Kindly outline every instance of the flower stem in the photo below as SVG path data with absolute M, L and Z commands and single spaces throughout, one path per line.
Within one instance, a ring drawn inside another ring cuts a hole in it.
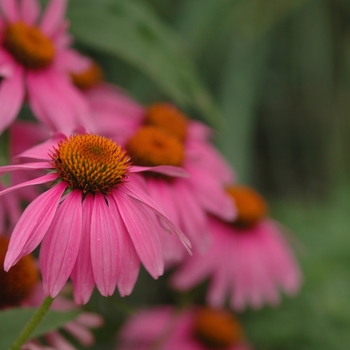
M 54 299 L 49 296 L 47 297 L 46 297 L 41 305 L 36 311 L 23 329 L 16 340 L 15 340 L 10 349 L 11 350 L 20 350 L 21 346 L 27 341 L 31 334 L 43 318 L 50 307 Z

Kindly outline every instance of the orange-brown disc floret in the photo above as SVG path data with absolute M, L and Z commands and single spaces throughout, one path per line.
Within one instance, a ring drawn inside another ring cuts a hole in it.
M 19 22 L 10 24 L 4 29 L 3 45 L 13 56 L 16 60 L 18 62 L 29 69 L 47 68 L 53 60 L 55 55 L 55 50 L 54 45 L 51 40 L 42 33 L 38 27 L 33 26 L 29 26 L 22 22 Z
M 234 225 L 238 227 L 249 227 L 254 225 L 266 216 L 268 211 L 268 206 L 266 202 L 262 196 L 257 192 L 253 189 L 247 186 L 235 186 L 227 188 L 228 194 L 232 197 L 234 201 L 238 211 L 238 215 L 236 220 L 234 221 Z
M 71 77 L 73 82 L 79 89 L 83 90 L 87 90 L 94 87 L 100 83 L 103 79 L 103 72 L 101 68 L 97 63 L 93 62 L 89 67 L 89 68 L 82 72 L 78 73 L 71 73 Z
M 51 156 L 52 160 L 51 164 L 55 169 L 60 180 L 67 182 L 70 189 L 80 189 L 84 194 L 91 193 L 97 193 L 108 194 L 118 185 L 122 182 L 127 175 L 130 165 L 130 158 L 122 148 L 111 140 L 102 136 L 87 134 L 82 135 L 74 135 L 59 143 L 58 147 Z
M 179 140 L 164 132 L 162 130 L 152 126 L 146 126 L 140 128 L 128 141 L 126 147 L 127 151 L 131 158 L 133 164 L 141 166 L 155 166 L 162 165 L 181 166 L 184 158 L 184 149 Z
M 146 114 L 144 122 L 145 125 L 151 125 L 159 128 L 173 136 L 177 138 L 182 142 L 185 140 L 187 132 L 188 118 L 175 106 L 169 103 L 156 103 L 149 106 L 146 110 Z
M 232 314 L 225 310 L 221 310 L 208 308 L 199 308 L 196 313 L 194 323 L 194 331 L 195 337 L 203 343 L 209 348 L 224 349 L 242 342 L 244 338 L 242 327 L 236 318 L 234 318 Z
M 19 260 L 8 272 L 4 272 L 3 265 L 9 241 L 7 237 L 0 236 L 0 267 L 1 265 L 0 274 L 0 308 L 9 307 L 19 305 L 21 301 L 22 301 L 30 295 L 39 280 L 39 273 L 34 259 L 32 255 L 28 255 Z

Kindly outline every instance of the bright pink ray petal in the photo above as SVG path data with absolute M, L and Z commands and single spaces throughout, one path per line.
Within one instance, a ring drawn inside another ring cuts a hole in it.
M 2 0 L 0 3 L 1 10 L 3 13 L 6 19 L 10 22 L 15 22 L 19 20 L 19 13 L 17 3 L 17 1 L 11 0 Z
M 57 296 L 69 277 L 75 264 L 79 252 L 82 229 L 82 195 L 80 190 L 74 190 L 67 195 L 59 206 L 48 230 L 43 240 L 40 251 L 40 265 L 43 278 L 43 286 L 44 292 L 52 297 Z
M 52 153 L 54 149 L 54 147 L 57 148 L 59 142 L 64 140 L 67 138 L 63 133 L 57 132 L 51 136 L 51 138 L 46 141 L 27 150 L 17 155 L 15 158 L 28 158 L 39 159 L 48 161 L 51 160 L 50 153 Z
M 128 186 L 120 187 L 120 191 L 123 191 L 131 197 L 138 200 L 151 209 L 156 214 L 167 229 L 172 232 L 176 233 L 182 242 L 189 253 L 191 254 L 190 247 L 191 249 L 191 244 L 187 237 L 183 233 L 178 227 L 171 222 L 163 212 L 163 211 L 156 202 L 151 199 L 139 186 L 140 184 L 138 180 L 136 181 L 130 176 L 128 180 Z
M 40 24 L 40 28 L 45 35 L 50 36 L 54 35 L 55 31 L 59 28 L 61 24 L 64 20 L 64 15 L 66 10 L 67 0 L 51 0 L 47 6 L 44 13 Z
M 23 102 L 25 92 L 24 88 L 23 69 L 18 66 L 13 73 L 11 77 L 6 78 L 1 81 L 0 88 L 0 98 L 1 112 L 0 133 L 2 133 L 14 120 L 19 112 Z
M 175 177 L 183 177 L 187 178 L 189 175 L 187 171 L 182 168 L 178 167 L 170 166 L 157 166 L 151 167 L 135 166 L 131 166 L 129 171 L 133 173 L 137 172 L 150 171 L 170 176 Z
M 35 162 L 31 163 L 21 164 L 16 164 L 5 166 L 0 167 L 0 175 L 4 174 L 8 172 L 19 170 L 28 170 L 47 169 L 49 166 L 50 165 L 46 162 Z
M 7 271 L 24 256 L 30 253 L 39 245 L 46 233 L 56 213 L 57 208 L 62 195 L 66 187 L 65 183 L 60 183 L 49 190 L 45 192 L 28 205 L 15 227 L 10 240 L 8 251 L 5 258 L 4 269 Z
M 164 212 L 169 218 L 171 220 L 177 225 L 179 225 L 179 221 L 178 212 L 176 205 L 174 202 L 173 190 L 172 185 L 165 179 L 160 179 L 151 177 L 147 179 L 147 185 L 148 191 L 150 196 L 155 202 L 160 204 Z
M 38 0 L 21 0 L 19 4 L 20 6 L 21 17 L 22 21 L 29 25 L 33 25 L 37 22 L 40 12 L 40 8 Z
M 27 72 L 28 99 L 31 107 L 35 113 L 37 118 L 51 129 L 69 134 L 73 132 L 80 124 L 88 128 L 87 122 L 88 118 L 86 118 L 89 111 L 87 103 L 83 96 L 72 84 L 67 77 L 62 75 L 51 69 L 46 69 L 43 73 L 35 72 Z
M 65 49 L 58 51 L 56 57 L 55 68 L 56 68 L 64 72 L 80 73 L 88 69 L 91 65 L 91 59 L 87 57 L 82 55 L 75 50 L 69 49 Z
M 177 208 L 179 215 L 180 227 L 183 231 L 190 239 L 193 246 L 201 252 L 204 252 L 208 247 L 210 241 L 209 238 L 209 232 L 207 226 L 207 215 L 198 202 L 191 189 L 188 180 L 175 181 L 173 183 L 173 196 L 175 197 L 174 202 L 177 203 Z
M 116 221 L 119 228 L 118 234 L 120 237 L 120 244 L 121 248 L 119 253 L 121 261 L 120 274 L 118 280 L 118 289 L 121 296 L 129 295 L 132 291 L 136 282 L 139 271 L 140 265 L 140 260 L 137 254 L 134 246 L 130 238 L 129 234 L 121 217 L 117 205 L 113 196 L 109 196 L 109 204 L 111 212 L 113 212 L 114 220 Z
M 122 245 L 118 223 L 114 218 L 114 213 L 108 205 L 105 198 L 102 194 L 95 194 L 91 222 L 91 251 L 92 267 L 97 288 L 103 296 L 108 296 L 113 294 L 118 281 L 121 265 L 121 255 Z
M 164 265 L 161 248 L 161 243 L 158 235 L 159 225 L 154 224 L 154 212 L 151 211 L 140 202 L 120 191 L 115 191 L 113 195 L 119 209 L 120 214 L 122 218 L 139 257 L 146 269 L 151 275 L 154 278 L 158 278 L 163 273 Z
M 93 203 L 93 196 L 89 194 L 85 197 L 83 204 L 83 212 L 84 214 L 82 222 L 82 234 L 80 246 L 78 256 L 74 267 L 72 271 L 71 278 L 73 282 L 74 288 L 74 299 L 77 304 L 84 304 L 88 302 L 92 293 L 94 288 L 95 282 L 93 274 L 91 258 L 91 250 L 90 248 L 91 244 L 90 240 L 91 230 L 91 223 Z

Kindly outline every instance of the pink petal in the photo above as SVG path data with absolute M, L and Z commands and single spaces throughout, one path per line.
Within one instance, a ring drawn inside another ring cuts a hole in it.
M 115 191 L 113 195 L 118 207 L 121 216 L 139 257 L 146 269 L 151 275 L 155 279 L 159 277 L 163 272 L 164 268 L 164 264 L 161 249 L 161 243 L 158 234 L 159 226 L 154 223 L 155 218 L 153 212 L 143 205 L 143 203 L 127 195 L 121 191 Z
M 80 245 L 82 229 L 82 194 L 80 190 L 74 190 L 67 195 L 59 206 L 46 235 L 43 240 L 40 251 L 40 266 L 42 271 L 44 292 L 54 298 L 63 287 L 71 273 L 76 261 L 78 254 Z
M 53 152 L 55 146 L 56 149 L 58 144 L 61 141 L 65 140 L 67 138 L 63 133 L 57 132 L 56 131 L 53 136 L 46 141 L 27 150 L 16 156 L 16 158 L 31 158 L 36 159 L 47 160 L 45 161 L 51 160 L 50 153 Z M 49 165 L 46 162 L 47 166 Z
M 7 271 L 24 256 L 30 253 L 39 245 L 46 233 L 55 215 L 61 196 L 67 185 L 60 183 L 49 190 L 45 192 L 28 205 L 15 227 L 10 240 L 8 251 L 5 258 L 4 269 Z
M 33 25 L 36 23 L 40 13 L 40 7 L 38 1 L 39 0 L 21 0 L 19 6 L 20 4 L 21 15 L 22 21 L 29 25 Z M 12 1 L 15 2 L 17 1 Z
M 102 295 L 107 296 L 113 294 L 118 280 L 121 264 L 121 250 L 123 250 L 118 221 L 114 219 L 115 212 L 106 202 L 105 197 L 101 194 L 96 194 L 94 198 L 94 202 L 91 221 L 91 251 L 92 267 L 97 287 Z
M 1 166 L 0 169 L 0 173 L 1 175 L 6 173 L 9 172 L 19 170 L 23 170 L 25 169 L 30 170 L 47 169 L 49 166 L 50 165 L 46 162 L 35 162 L 31 163 L 21 164 L 16 164 L 5 166 Z
M 46 8 L 44 13 L 40 24 L 40 28 L 44 34 L 50 37 L 54 35 L 56 30 L 58 29 L 64 20 L 64 16 L 66 11 L 67 0 L 51 0 Z
M 171 232 L 175 232 L 184 245 L 188 252 L 191 254 L 190 247 L 191 249 L 191 244 L 187 237 L 183 233 L 174 223 L 169 220 L 167 216 L 163 212 L 163 211 L 156 202 L 151 199 L 143 190 L 143 189 L 139 187 L 140 183 L 137 176 L 136 178 L 130 176 L 128 180 L 127 186 L 121 187 L 120 186 L 120 190 L 126 193 L 131 197 L 136 199 L 141 202 L 152 210 L 158 217 L 163 225 Z
M 111 195 L 109 198 L 109 205 L 111 210 L 114 214 L 114 218 L 117 222 L 119 229 L 118 235 L 120 235 L 120 243 L 122 248 L 120 251 L 121 262 L 120 273 L 118 280 L 118 289 L 121 296 L 129 295 L 132 291 L 136 282 L 138 276 L 140 265 L 140 260 L 137 254 L 134 246 L 131 240 L 122 218 L 121 218 L 117 204 Z
M 51 69 L 47 69 L 42 72 L 27 72 L 28 95 L 29 103 L 37 118 L 50 128 L 56 131 L 60 131 L 66 134 L 72 133 L 77 126 L 81 125 L 88 128 L 87 121 L 87 116 L 89 112 L 87 102 L 82 95 L 72 84 L 66 76 L 58 73 Z
M 86 70 L 90 67 L 92 63 L 91 59 L 87 57 L 82 55 L 75 50 L 69 49 L 65 49 L 57 51 L 56 58 L 55 67 L 63 72 L 81 73 Z
M 2 133 L 14 120 L 17 116 L 22 105 L 24 98 L 25 91 L 24 87 L 23 70 L 19 65 L 13 73 L 12 77 L 5 78 L 1 81 L 0 88 L 0 98 L 1 112 L 0 133 Z
M 0 3 L 1 9 L 6 19 L 10 22 L 15 22 L 19 20 L 19 13 L 17 5 L 17 1 L 11 0 L 1 0 Z
M 82 345 L 87 346 L 88 346 L 92 345 L 94 341 L 94 337 L 91 331 L 87 328 L 74 321 L 65 324 L 63 328 L 72 336 L 79 341 Z
M 150 171 L 170 176 L 175 177 L 188 177 L 189 175 L 187 171 L 180 167 L 168 166 L 159 166 L 149 167 L 137 166 L 134 166 L 130 167 L 130 172 L 133 173 L 137 172 Z
M 83 202 L 83 212 L 84 214 L 82 220 L 82 236 L 78 256 L 74 267 L 71 274 L 71 278 L 73 282 L 74 290 L 74 299 L 77 304 L 83 304 L 87 303 L 93 291 L 95 283 L 92 267 L 90 246 L 91 246 L 90 238 L 91 232 L 91 223 L 93 203 L 93 196 L 88 193 Z

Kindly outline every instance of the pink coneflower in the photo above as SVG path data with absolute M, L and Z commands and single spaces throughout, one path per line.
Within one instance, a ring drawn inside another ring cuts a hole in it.
M 41 162 L 5 166 L 0 169 L 0 174 L 8 171 L 32 169 L 48 169 L 50 173 L 2 191 L 0 195 L 25 186 L 51 183 L 51 188 L 32 201 L 23 213 L 12 234 L 4 265 L 6 272 L 22 257 L 34 250 L 42 242 L 40 253 L 40 265 L 43 278 L 43 286 L 46 294 L 55 297 L 71 275 L 74 287 L 74 296 L 77 303 L 87 303 L 95 284 L 103 296 L 111 295 L 117 285 L 121 295 L 130 294 L 136 281 L 141 262 L 154 279 L 163 273 L 163 261 L 160 238 L 164 231 L 175 232 L 187 246 L 189 243 L 180 230 L 166 217 L 156 203 L 145 194 L 142 178 L 134 173 L 145 170 L 162 172 L 169 175 L 176 174 L 184 175 L 182 171 L 172 167 L 142 168 L 131 166 L 128 155 L 112 140 L 100 136 L 88 134 L 76 134 L 68 138 L 61 136 L 62 140 L 53 148 L 48 146 L 52 140 L 25 153 L 24 157 L 38 158 Z
M 49 128 L 65 132 L 70 132 L 78 125 L 83 122 L 83 116 L 87 114 L 88 108 L 85 100 L 78 90 L 71 82 L 68 72 L 84 70 L 90 63 L 88 59 L 81 56 L 70 48 L 71 40 L 66 31 L 67 23 L 63 16 L 66 8 L 66 0 L 51 0 L 40 18 L 40 9 L 38 0 L 0 0 L 0 6 L 2 18 L 0 18 L 0 74 L 1 78 L 0 91 L 0 103 L 2 107 L 0 133 L 12 123 L 26 98 L 36 117 Z
M 293 295 L 299 290 L 301 282 L 301 273 L 284 237 L 281 232 L 280 224 L 266 217 L 267 205 L 261 196 L 251 188 L 236 186 L 228 189 L 229 194 L 233 197 L 238 208 L 238 218 L 232 222 L 226 222 L 213 217 L 209 221 L 209 227 L 212 233 L 212 241 L 209 251 L 205 254 L 195 254 L 191 259 L 187 259 L 179 270 L 175 272 L 172 281 L 174 287 L 181 290 L 186 290 L 208 278 L 212 279 L 207 294 L 207 303 L 215 308 L 225 304 L 226 296 L 229 296 L 231 307 L 238 311 L 243 310 L 246 305 L 250 305 L 254 308 L 259 308 L 265 303 L 276 305 L 279 301 L 279 289 L 283 290 L 288 294 Z
M 126 321 L 119 334 L 120 345 L 116 346 L 116 350 L 146 350 L 150 349 L 161 350 L 207 350 L 211 349 L 234 350 L 249 350 L 250 347 L 245 339 L 242 327 L 236 318 L 230 313 L 224 310 L 212 309 L 205 307 L 193 307 L 183 310 L 176 310 L 170 306 L 164 306 L 151 309 L 141 310 Z
M 13 307 L 39 307 L 45 297 L 39 277 L 39 271 L 35 260 L 33 256 L 29 254 L 18 261 L 9 272 L 5 272 L 1 267 L 0 272 L 0 309 L 7 309 Z M 85 346 L 93 345 L 94 339 L 89 328 L 93 328 L 101 326 L 103 322 L 102 318 L 98 315 L 93 313 L 83 312 L 74 320 L 64 325 L 63 329 Z M 75 349 L 63 336 L 59 331 L 52 331 L 43 336 L 49 347 L 62 350 L 71 350 Z M 75 305 L 71 300 L 59 295 L 51 306 L 53 310 L 65 311 L 77 309 Z M 8 246 L 9 238 L 0 235 L 0 265 L 2 266 Z M 35 349 L 42 350 L 48 348 L 37 340 L 32 340 L 23 346 L 23 349 Z
M 207 219 L 208 213 L 214 213 L 225 219 L 230 220 L 235 217 L 235 211 L 233 203 L 221 186 L 220 181 L 210 173 L 201 167 L 201 161 L 187 153 L 185 145 L 175 137 L 154 126 L 143 126 L 127 141 L 126 148 L 133 164 L 141 166 L 160 166 L 169 165 L 183 168 L 189 174 L 188 178 L 173 177 L 154 173 L 142 173 L 150 195 L 163 209 L 173 222 L 177 224 L 180 228 L 189 238 L 196 249 L 203 251 L 209 246 L 209 236 L 207 226 Z M 183 259 L 185 251 L 171 236 L 163 237 L 164 255 L 168 266 Z M 215 163 L 207 165 L 216 166 Z M 206 161 L 210 163 L 210 158 Z

